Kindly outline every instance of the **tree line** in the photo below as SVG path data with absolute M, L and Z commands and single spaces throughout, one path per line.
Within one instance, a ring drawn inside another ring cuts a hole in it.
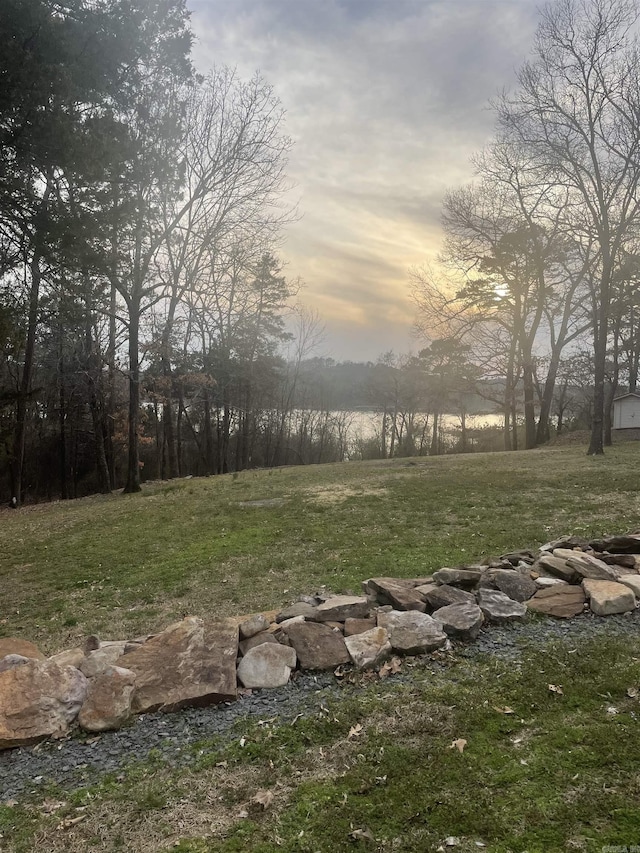
M 537 446 L 549 439 L 552 409 L 559 390 L 579 381 L 591 389 L 589 454 L 602 454 L 610 441 L 612 400 L 620 389 L 636 391 L 640 358 L 638 279 L 640 268 L 640 58 L 637 35 L 639 10 L 635 0 L 559 0 L 542 9 L 532 58 L 520 68 L 514 88 L 501 94 L 492 104 L 496 121 L 495 137 L 474 159 L 476 178 L 472 184 L 451 190 L 445 197 L 443 215 L 445 242 L 438 267 L 414 272 L 414 291 L 421 330 L 429 339 L 463 345 L 468 359 L 487 378 L 500 378 L 502 389 L 494 400 L 504 414 L 506 450 L 517 446 L 519 394 L 523 399 L 526 448 Z
M 170 477 L 192 473 L 218 473 L 258 464 L 283 464 L 295 458 L 319 462 L 335 451 L 321 425 L 301 425 L 290 412 L 297 366 L 318 333 L 318 320 L 306 311 L 288 317 L 297 283 L 286 278 L 276 252 L 282 225 L 296 214 L 286 202 L 289 141 L 284 131 L 283 110 L 271 87 L 258 75 L 246 81 L 226 67 L 197 75 L 191 61 L 192 36 L 185 0 L 5 0 L 0 9 L 0 343 L 0 489 L 6 498 L 70 497 L 92 491 L 139 491 L 143 466 L 146 476 Z M 288 360 L 279 352 L 283 342 L 292 349 Z

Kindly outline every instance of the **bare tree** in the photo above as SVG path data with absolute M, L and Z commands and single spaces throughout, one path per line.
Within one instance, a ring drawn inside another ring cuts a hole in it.
M 589 454 L 603 454 L 603 423 L 605 388 L 605 369 L 613 278 L 626 242 L 636 230 L 640 216 L 640 67 L 634 30 L 638 19 L 638 6 L 631 0 L 562 0 L 544 8 L 537 35 L 535 60 L 524 65 L 519 74 L 517 90 L 502 96 L 496 104 L 500 127 L 512 138 L 517 138 L 537 168 L 545 172 L 548 185 L 567 191 L 568 202 L 564 209 L 565 228 L 587 257 L 592 280 L 594 363 L 594 409 Z

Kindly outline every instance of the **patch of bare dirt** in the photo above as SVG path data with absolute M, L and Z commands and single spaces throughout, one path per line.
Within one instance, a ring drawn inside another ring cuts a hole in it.
M 305 489 L 304 494 L 316 502 L 323 504 L 334 504 L 342 502 L 351 497 L 360 497 L 379 496 L 385 494 L 387 490 L 384 486 L 373 486 L 354 488 L 336 484 L 329 487 L 323 486 L 312 487 Z

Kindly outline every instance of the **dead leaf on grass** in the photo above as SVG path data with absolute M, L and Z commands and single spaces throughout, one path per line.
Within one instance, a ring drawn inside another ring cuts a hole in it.
M 52 800 L 45 799 L 41 806 L 41 812 L 44 814 L 51 814 L 68 804 L 64 801 L 60 801 Z
M 457 749 L 462 754 L 467 744 L 467 740 L 461 738 L 453 741 L 449 748 L 452 749 Z
M 379 678 L 384 679 L 390 675 L 394 675 L 400 672 L 402 668 L 402 662 L 399 657 L 395 657 L 384 663 L 380 668 L 378 672 Z
M 262 806 L 263 810 L 268 809 L 272 804 L 274 800 L 274 796 L 273 791 L 262 789 L 257 791 L 250 801 L 253 803 Z
M 638 689 L 634 687 L 631 687 L 627 689 L 626 693 L 627 697 L 631 698 L 633 699 L 638 697 Z
M 359 841 L 368 840 L 375 841 L 375 838 L 369 828 L 365 827 L 364 829 L 355 829 L 349 833 L 349 840 L 354 841 L 354 842 Z
M 553 693 L 557 695 L 563 695 L 563 690 L 562 685 L 558 685 L 550 684 L 548 686 L 548 690 Z
M 348 736 L 349 739 L 356 737 L 358 737 L 362 734 L 363 726 L 358 723 L 353 726 L 350 729 Z
M 67 818 L 60 822 L 57 826 L 57 830 L 64 830 L 69 829 L 82 821 L 86 818 L 86 814 L 84 814 L 74 818 Z
M 515 713 L 513 709 L 512 708 L 508 706 L 500 707 L 494 706 L 494 710 L 499 713 L 502 714 L 507 715 L 511 715 Z

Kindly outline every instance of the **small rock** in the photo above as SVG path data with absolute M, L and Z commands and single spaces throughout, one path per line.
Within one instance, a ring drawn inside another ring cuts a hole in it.
M 640 555 L 640 534 L 628 534 L 626 535 L 612 536 L 597 540 L 593 540 L 589 543 L 592 548 L 597 551 L 608 551 L 609 553 L 628 554 L 636 554 Z
M 316 607 L 304 601 L 297 602 L 285 608 L 276 615 L 275 619 L 276 623 L 281 623 L 300 616 L 304 619 L 308 618 L 312 620 L 315 618 L 315 613 Z
M 363 588 L 366 593 L 370 591 L 375 592 L 378 601 L 383 605 L 389 604 L 399 610 L 415 610 L 421 612 L 426 611 L 426 603 L 420 594 L 416 592 L 412 582 L 404 582 L 400 579 L 386 578 L 372 578 L 363 582 Z
M 83 674 L 88 678 L 92 678 L 106 670 L 110 666 L 114 665 L 124 654 L 127 645 L 127 641 L 115 642 L 117 643 L 102 644 L 101 647 L 91 652 L 83 658 L 78 667 Z
M 72 666 L 76 668 L 80 668 L 80 665 L 85 657 L 84 649 L 77 647 L 55 654 L 48 659 L 60 666 Z
M 447 642 L 447 637 L 442 628 L 442 624 L 429 615 L 415 611 L 392 611 L 388 613 L 378 614 L 378 626 L 386 628 L 393 649 L 406 654 L 418 654 L 430 652 L 442 647 Z
M 503 593 L 489 589 L 482 589 L 478 591 L 478 603 L 486 619 L 495 622 L 502 622 L 525 618 L 527 608 L 525 604 L 513 600 Z
M 354 665 L 359 669 L 365 669 L 374 667 L 388 658 L 391 654 L 392 648 L 388 632 L 385 628 L 377 627 L 345 638 L 345 643 Z
M 540 576 L 535 579 L 534 583 L 538 589 L 544 589 L 559 585 L 568 585 L 566 581 L 559 579 L 561 578 L 553 577 Z
M 362 596 L 338 595 L 330 598 L 319 605 L 316 609 L 313 617 L 316 621 L 325 622 L 334 621 L 343 622 L 348 618 L 365 618 L 369 615 L 370 605 L 366 597 Z
M 528 608 L 544 614 L 560 618 L 571 618 L 583 612 L 586 599 L 582 587 L 578 585 L 571 585 L 561 582 L 545 589 L 540 589 L 527 603 Z
M 268 630 L 269 626 L 269 622 L 261 612 L 253 615 L 239 624 L 239 634 L 241 639 L 246 640 L 257 634 Z
M 586 578 L 604 580 L 615 580 L 616 576 L 612 569 L 599 559 L 589 554 L 581 552 L 562 549 L 555 549 L 553 555 L 566 560 L 569 566 L 575 570 L 582 578 Z
M 633 592 L 628 586 L 616 582 L 586 578 L 582 584 L 585 593 L 588 599 L 591 610 L 597 615 L 604 616 L 628 612 L 635 609 L 635 596 Z
M 287 632 L 290 645 L 296 650 L 301 669 L 316 670 L 332 669 L 342 664 L 349 662 L 350 658 L 343 636 L 322 623 L 305 621 L 288 626 Z
M 477 638 L 484 620 L 483 612 L 476 603 L 464 603 L 448 605 L 437 610 L 433 613 L 433 618 L 442 624 L 444 632 L 450 637 L 468 640 L 473 640 Z
M 135 675 L 132 671 L 116 666 L 109 666 L 90 680 L 86 697 L 79 714 L 78 721 L 81 727 L 87 731 L 98 732 L 117 729 L 124 725 L 131 715 L 131 705 L 135 682 Z
M 58 737 L 65 734 L 76 717 L 84 701 L 88 684 L 84 674 L 72 667 L 60 667 L 50 661 L 30 659 L 28 663 L 0 673 L 0 749 L 32 744 L 49 736 Z
M 244 656 L 251 649 L 265 643 L 278 644 L 278 641 L 273 633 L 269 631 L 263 631 L 245 640 L 239 641 L 239 648 L 240 654 Z
M 481 569 L 461 568 L 452 568 L 446 567 L 436 571 L 433 575 L 433 580 L 439 584 L 450 584 L 454 586 L 473 587 L 480 581 L 483 573 Z
M 237 671 L 238 678 L 245 688 L 273 688 L 283 686 L 288 683 L 292 669 L 296 667 L 297 657 L 294 648 L 278 644 L 264 643 L 249 650 L 239 663 Z
M 359 619 L 349 618 L 345 620 L 344 627 L 344 631 L 345 637 L 352 636 L 362 633 L 376 627 L 377 623 L 375 617 L 369 617 Z
M 425 599 L 432 609 L 436 610 L 450 605 L 464 603 L 470 603 L 475 604 L 476 600 L 473 593 L 463 590 L 449 584 L 444 584 L 440 585 L 434 585 L 433 589 L 429 591 L 425 594 Z
M 531 578 L 522 574 L 516 570 L 496 570 L 493 575 L 494 582 L 499 590 L 512 599 L 519 602 L 524 602 L 531 598 L 535 593 L 537 588 Z
M 574 568 L 568 564 L 566 559 L 549 554 L 543 554 L 533 566 L 534 571 L 540 567 L 552 575 L 560 579 L 570 583 L 577 580 L 578 576 Z

